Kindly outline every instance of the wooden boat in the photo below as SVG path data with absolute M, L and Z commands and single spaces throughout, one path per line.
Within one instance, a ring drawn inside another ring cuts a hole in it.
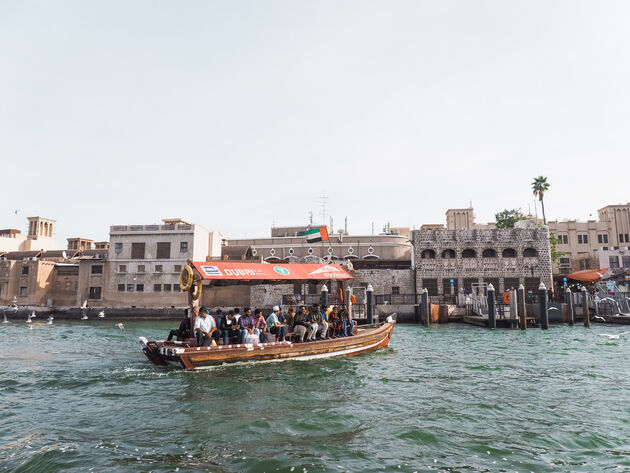
M 391 338 L 395 322 L 391 320 L 383 323 L 367 326 L 359 326 L 353 336 L 309 342 L 297 343 L 287 341 L 255 344 L 240 344 L 199 347 L 194 347 L 182 342 L 148 341 L 143 337 L 139 337 L 143 352 L 155 365 L 178 365 L 187 370 L 193 370 L 231 363 L 294 360 L 309 360 L 348 355 L 356 355 L 387 347 Z
M 393 319 L 389 318 L 385 323 L 355 326 L 355 332 L 352 336 L 299 343 L 288 341 L 252 344 L 238 344 L 198 347 L 193 339 L 175 342 L 161 341 L 150 341 L 143 337 L 139 338 L 143 351 L 149 360 L 157 365 L 175 364 L 187 370 L 192 370 L 231 363 L 294 360 L 307 360 L 364 353 L 388 346 L 395 324 Z M 180 281 L 181 290 L 188 292 L 190 313 L 201 295 L 203 281 L 207 282 L 208 286 L 243 283 L 248 284 L 264 284 L 285 283 L 295 281 L 328 281 L 333 280 L 344 281 L 352 279 L 352 275 L 338 265 L 326 264 L 282 264 L 215 262 L 189 262 L 182 270 Z M 348 302 L 346 306 L 350 314 L 352 304 Z M 194 326 L 192 315 L 190 326 Z M 348 291 L 346 299 L 350 299 Z M 323 299 L 322 305 L 327 305 Z

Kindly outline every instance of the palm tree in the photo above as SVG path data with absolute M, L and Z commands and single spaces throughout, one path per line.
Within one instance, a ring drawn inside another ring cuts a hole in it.
M 550 185 L 547 181 L 547 178 L 543 176 L 538 176 L 540 177 L 535 178 L 531 185 L 532 186 L 533 194 L 538 197 L 539 201 L 541 202 L 543 217 L 544 224 L 546 225 L 546 219 L 545 214 L 543 197 L 545 192 L 549 189 Z

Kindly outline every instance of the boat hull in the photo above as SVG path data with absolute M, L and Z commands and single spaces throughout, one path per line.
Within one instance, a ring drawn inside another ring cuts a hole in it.
M 192 370 L 232 363 L 267 362 L 289 360 L 309 360 L 332 357 L 356 355 L 387 347 L 391 338 L 395 322 L 386 322 L 377 326 L 366 328 L 359 328 L 356 335 L 352 336 L 321 341 L 299 343 L 289 342 L 278 342 L 255 344 L 239 344 L 208 347 L 186 347 L 168 342 L 148 341 L 141 337 L 140 341 L 143 351 L 149 360 L 158 365 L 176 364 L 187 370 Z

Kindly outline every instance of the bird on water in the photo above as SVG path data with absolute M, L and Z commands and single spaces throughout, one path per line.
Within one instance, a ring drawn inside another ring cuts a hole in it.
M 598 335 L 608 337 L 609 340 L 616 340 L 620 339 L 620 336 L 625 334 L 630 333 L 627 331 L 622 332 L 617 334 L 609 334 L 603 333 Z

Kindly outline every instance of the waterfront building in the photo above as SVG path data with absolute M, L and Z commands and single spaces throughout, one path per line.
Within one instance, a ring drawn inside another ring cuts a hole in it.
M 630 261 L 622 259 L 630 249 L 630 203 L 623 205 L 608 205 L 598 210 L 598 220 L 589 220 L 585 222 L 575 220 L 555 221 L 548 221 L 549 230 L 556 235 L 559 241 L 557 249 L 564 253 L 559 259 L 559 264 L 554 266 L 554 275 L 559 282 L 567 274 L 586 269 L 611 268 L 611 270 L 626 267 L 630 268 Z
M 41 217 L 28 217 L 28 232 L 25 236 L 19 229 L 8 229 L 0 230 L 0 251 L 9 252 L 44 250 L 55 250 L 60 248 L 54 238 L 54 230 L 55 220 Z
M 103 282 L 101 296 L 103 305 L 121 307 L 155 307 L 186 306 L 188 297 L 180 292 L 179 276 L 188 259 L 196 261 L 204 261 L 210 258 L 221 258 L 221 236 L 216 232 L 210 232 L 198 224 L 192 224 L 179 219 L 163 219 L 162 224 L 140 225 L 115 225 L 110 227 L 110 238 L 107 264 L 99 262 L 86 263 L 90 268 L 104 264 L 103 270 L 108 273 Z
M 414 253 L 413 264 L 416 275 L 416 291 L 426 288 L 431 296 L 455 296 L 461 292 L 470 293 L 474 283 L 492 283 L 496 290 L 501 292 L 512 287 L 516 288 L 522 283 L 527 290 L 536 291 L 541 281 L 551 288 L 551 262 L 548 227 L 540 227 L 533 221 L 519 221 L 514 229 L 474 229 L 473 222 L 465 216 L 455 214 L 448 230 L 423 229 L 412 231 Z

